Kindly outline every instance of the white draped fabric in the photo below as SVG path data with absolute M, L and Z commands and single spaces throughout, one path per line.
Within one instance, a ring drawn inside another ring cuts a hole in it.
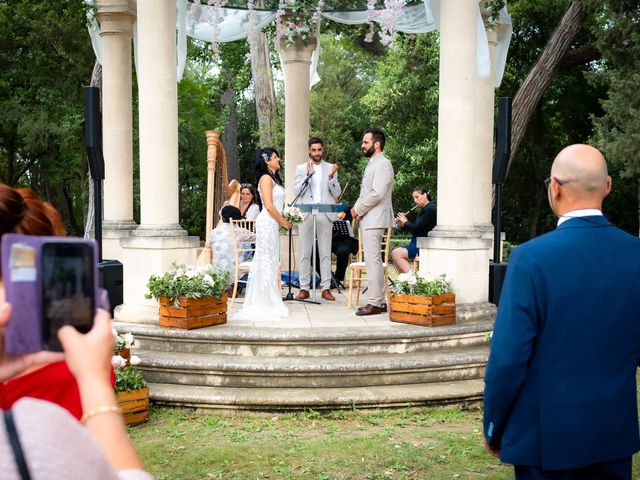
M 216 15 L 215 7 L 198 3 L 190 3 L 186 0 L 176 0 L 177 18 L 177 75 L 180 80 L 184 71 L 187 49 L 187 36 L 211 43 L 214 36 L 214 26 L 217 17 L 217 31 L 216 38 L 218 42 L 229 42 L 247 37 L 249 28 L 249 10 L 225 7 L 220 8 Z M 400 12 L 396 25 L 397 31 L 408 33 L 424 33 L 439 30 L 439 20 L 440 2 L 445 0 L 424 0 L 424 3 L 404 7 Z M 512 34 L 512 22 L 505 6 L 499 13 L 497 43 L 495 57 L 494 86 L 499 86 L 503 77 L 509 44 Z M 489 77 L 491 71 L 487 33 L 477 3 L 477 71 L 480 76 Z M 352 25 L 368 23 L 368 11 L 322 12 L 322 17 L 335 22 Z M 93 18 L 89 18 L 89 31 L 96 58 L 101 62 L 101 44 L 97 22 Z M 276 11 L 254 10 L 256 30 L 260 30 L 276 19 Z M 311 86 L 319 80 L 316 72 L 318 55 L 320 50 L 319 45 L 314 54 L 311 67 Z M 134 51 L 137 50 L 136 30 L 134 25 Z M 90 4 L 95 0 L 85 0 Z

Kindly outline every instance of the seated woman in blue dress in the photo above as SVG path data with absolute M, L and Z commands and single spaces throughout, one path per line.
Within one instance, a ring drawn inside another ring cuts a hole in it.
M 413 201 L 420 210 L 414 223 L 409 221 L 406 216 L 409 212 L 398 214 L 395 221 L 399 228 L 402 228 L 411 232 L 412 236 L 410 243 L 402 247 L 395 248 L 392 252 L 392 261 L 398 273 L 406 273 L 411 269 L 410 262 L 418 255 L 417 238 L 426 236 L 437 224 L 437 212 L 435 204 L 431 202 L 431 193 L 422 188 L 415 188 L 412 193 Z

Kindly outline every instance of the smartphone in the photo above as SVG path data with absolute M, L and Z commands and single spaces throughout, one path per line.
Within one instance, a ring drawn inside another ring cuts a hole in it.
M 95 309 L 94 283 L 95 285 L 94 271 L 95 267 L 93 245 L 87 242 L 70 242 L 48 241 L 42 244 L 41 257 L 42 289 L 42 337 L 44 350 L 63 351 L 57 336 L 57 331 L 64 325 L 72 325 L 81 333 L 86 333 L 92 328 Z
M 7 234 L 2 237 L 2 274 L 6 299 L 12 306 L 12 312 L 5 331 L 5 352 L 11 356 L 43 350 L 62 351 L 57 335 L 59 328 L 64 325 L 73 325 L 81 332 L 88 332 L 92 327 L 96 306 L 101 306 L 97 283 L 97 255 L 94 241 L 67 237 L 42 237 L 13 234 Z

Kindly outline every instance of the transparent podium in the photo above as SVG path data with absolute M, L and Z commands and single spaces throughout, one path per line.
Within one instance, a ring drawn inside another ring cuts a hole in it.
M 318 303 L 316 299 L 316 262 L 317 254 L 316 249 L 317 239 L 316 216 L 320 213 L 326 213 L 339 212 L 344 208 L 343 205 L 337 204 L 330 204 L 315 203 L 311 204 L 298 204 L 297 207 L 302 212 L 311 214 L 313 223 L 312 261 L 312 266 L 310 274 L 311 276 L 311 286 L 312 296 L 311 298 L 313 302 Z

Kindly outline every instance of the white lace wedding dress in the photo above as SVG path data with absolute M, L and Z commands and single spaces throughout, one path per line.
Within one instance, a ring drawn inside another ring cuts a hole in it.
M 250 269 L 244 303 L 242 309 L 233 316 L 233 320 L 250 320 L 262 323 L 271 323 L 276 322 L 288 316 L 288 310 L 281 298 L 280 280 L 278 277 L 280 244 L 279 223 L 271 217 L 268 210 L 264 207 L 256 219 L 256 249 Z M 272 181 L 273 185 L 272 197 L 275 208 L 282 213 L 284 208 L 285 196 L 284 188 Z M 261 188 L 257 189 L 262 197 Z

